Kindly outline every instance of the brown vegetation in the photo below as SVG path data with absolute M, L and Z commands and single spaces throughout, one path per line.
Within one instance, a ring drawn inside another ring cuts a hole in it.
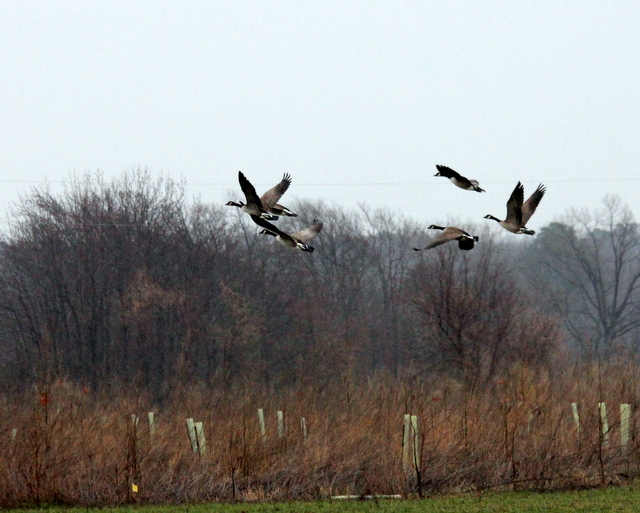
M 152 438 L 147 421 L 148 399 L 122 391 L 99 394 L 59 381 L 46 390 L 27 393 L 21 406 L 4 403 L 0 423 L 0 487 L 3 506 L 27 503 L 119 504 L 125 502 L 189 502 L 194 501 L 323 498 L 336 494 L 421 494 L 503 487 L 540 489 L 594 485 L 638 474 L 640 447 L 634 436 L 626 452 L 621 449 L 617 407 L 622 402 L 637 404 L 638 388 L 629 385 L 633 367 L 627 362 L 620 366 L 577 368 L 552 383 L 548 375 L 517 364 L 482 393 L 469 393 L 456 382 L 398 381 L 388 376 L 378 376 L 349 390 L 348 382 L 326 392 L 303 387 L 280 393 L 252 384 L 222 392 L 195 386 L 184 390 L 155 413 L 156 431 Z M 418 415 L 421 458 L 421 483 L 417 484 L 415 468 L 402 471 L 402 418 L 405 411 Z M 203 456 L 192 452 L 184 422 L 189 417 L 204 421 L 207 449 Z M 601 434 L 597 403 L 602 398 L 608 399 L 610 431 L 608 444 Z M 265 408 L 267 423 L 266 443 L 259 434 L 257 407 Z M 276 410 L 284 411 L 286 426 L 283 438 L 276 435 Z M 571 401 L 579 402 L 581 427 L 579 436 L 571 412 Z M 299 423 L 304 416 L 309 433 L 305 441 Z M 605 388 L 599 387 L 600 373 L 610 377 Z M 132 421 L 131 414 L 139 415 L 137 425 Z M 131 492 L 131 484 L 138 485 L 138 493 Z M 15 439 L 9 432 L 17 427 Z
M 640 238 L 630 212 L 608 199 L 604 213 L 579 225 L 575 217 L 543 228 L 533 241 L 514 241 L 479 228 L 480 241 L 472 251 L 459 251 L 454 244 L 418 254 L 410 250 L 429 239 L 425 229 L 386 210 L 349 212 L 320 203 L 295 204 L 299 219 L 278 221 L 306 226 L 315 217 L 325 222 L 312 255 L 289 250 L 258 234 L 248 217 L 235 209 L 186 204 L 181 186 L 138 172 L 106 185 L 98 175 L 75 180 L 60 198 L 36 188 L 21 202 L 0 245 L 0 504 L 5 505 L 47 503 L 101 504 L 309 498 L 343 494 L 424 494 L 502 486 L 536 488 L 591 485 L 638 475 L 639 450 L 635 428 L 638 393 L 636 356 L 640 316 L 639 300 Z M 408 413 L 418 416 L 420 463 L 407 470 L 402 467 L 403 415 Z M 208 449 L 202 456 L 191 452 L 185 419 L 203 420 Z M 619 406 L 631 403 L 631 443 L 621 450 Z M 610 433 L 603 434 L 598 406 L 607 403 Z M 263 408 L 267 418 L 266 443 L 259 433 L 257 408 Z M 284 412 L 285 434 L 278 438 L 275 413 Z M 154 410 L 158 429 L 151 437 L 146 412 Z M 579 403 L 581 426 L 577 431 L 570 403 Z M 309 434 L 305 441 L 300 423 L 304 416 Z

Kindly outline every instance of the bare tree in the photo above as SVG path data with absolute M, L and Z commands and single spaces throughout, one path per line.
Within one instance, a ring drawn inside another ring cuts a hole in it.
M 530 306 L 526 292 L 518 289 L 514 277 L 514 265 L 489 233 L 485 231 L 480 238 L 482 242 L 472 251 L 459 251 L 456 245 L 447 245 L 425 254 L 423 262 L 415 268 L 406 282 L 406 297 L 420 315 L 424 327 L 423 332 L 424 361 L 429 365 L 453 372 L 469 390 L 475 390 L 490 382 L 499 374 L 506 372 L 512 364 L 519 362 L 538 367 L 546 363 L 557 341 L 556 326 L 554 320 L 538 314 Z
M 247 215 L 223 206 L 186 205 L 182 185 L 138 171 L 106 184 L 99 174 L 76 178 L 58 197 L 45 189 L 35 189 L 22 201 L 0 248 L 0 328 L 4 343 L 0 368 L 26 379 L 63 375 L 97 388 L 113 381 L 140 384 L 161 400 L 177 385 L 195 380 L 232 386 L 250 379 L 278 387 L 312 382 L 322 389 L 350 384 L 381 369 L 400 374 L 404 367 L 437 363 L 464 375 L 470 386 L 478 386 L 503 369 L 508 355 L 533 363 L 544 359 L 553 328 L 545 316 L 536 316 L 516 289 L 512 267 L 496 241 L 481 233 L 481 243 L 472 252 L 460 252 L 455 245 L 418 255 L 410 249 L 423 229 L 388 210 L 350 212 L 318 202 L 301 202 L 294 208 L 301 216 L 277 221 L 283 230 L 293 233 L 319 217 L 325 226 L 314 242 L 314 254 L 291 250 L 260 234 Z M 524 347 L 535 336 L 535 351 Z
M 547 293 L 541 299 L 546 299 L 551 307 L 563 313 L 566 326 L 583 349 L 604 355 L 614 350 L 616 345 L 629 342 L 629 335 L 640 329 L 640 238 L 637 225 L 629 208 L 621 203 L 619 197 L 607 196 L 604 200 L 604 208 L 593 213 L 572 211 L 560 222 L 554 223 L 543 229 L 532 245 L 529 267 L 538 283 L 547 283 Z
M 175 308 L 163 309 L 162 322 L 156 319 L 152 340 L 144 336 L 151 321 L 131 323 L 131 305 L 144 303 L 145 307 L 137 310 L 140 315 L 151 305 L 168 305 L 167 301 L 158 299 L 161 291 L 169 297 L 182 297 L 178 286 L 179 274 L 175 272 L 189 240 L 184 217 L 184 196 L 180 186 L 172 181 L 152 180 L 147 172 L 141 171 L 125 175 L 121 180 L 106 185 L 99 174 L 73 179 L 63 194 L 58 197 L 45 188 L 36 188 L 20 204 L 10 233 L 3 243 L 0 285 L 5 292 L 0 299 L 3 325 L 12 331 L 15 346 L 31 364 L 31 377 L 66 374 L 95 387 L 114 378 L 131 380 L 144 368 L 158 368 L 150 361 L 162 361 L 167 349 L 176 346 L 182 330 L 182 319 Z M 143 283 L 147 300 L 134 302 L 132 292 L 141 288 Z M 153 380 L 154 372 L 148 372 L 145 377 Z
M 424 235 L 424 231 L 419 228 L 417 224 L 404 219 L 388 210 L 378 209 L 373 212 L 365 206 L 360 206 L 364 220 L 364 229 L 368 243 L 368 250 L 371 256 L 371 265 L 376 278 L 375 292 L 377 300 L 372 303 L 371 322 L 376 325 L 375 335 L 377 340 L 372 349 L 375 358 L 374 365 L 387 364 L 397 375 L 405 359 L 409 336 L 408 319 L 405 311 L 406 303 L 401 300 L 401 292 L 404 281 L 416 262 L 415 255 L 411 250 L 411 244 L 419 234 Z

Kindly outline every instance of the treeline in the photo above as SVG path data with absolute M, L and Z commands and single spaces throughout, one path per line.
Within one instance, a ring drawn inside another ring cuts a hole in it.
M 257 233 L 256 225 L 237 209 L 187 202 L 183 185 L 139 171 L 108 183 L 98 174 L 76 178 L 57 196 L 41 186 L 30 191 L 14 210 L 0 247 L 0 381 L 4 390 L 19 393 L 30 383 L 43 384 L 62 377 L 96 392 L 112 386 L 135 386 L 161 403 L 189 383 L 230 387 L 255 383 L 274 389 L 311 383 L 318 390 L 328 390 L 382 373 L 404 379 L 444 374 L 473 391 L 491 385 L 517 364 L 554 373 L 554 363 L 573 355 L 606 357 L 623 351 L 635 352 L 640 316 L 640 237 L 632 214 L 614 198 L 607 198 L 602 212 L 567 215 L 566 219 L 543 228 L 533 239 L 497 234 L 480 222 L 476 228 L 481 240 L 473 251 L 460 251 L 454 243 L 426 252 L 414 253 L 431 236 L 425 228 L 431 222 L 417 223 L 394 211 L 362 209 L 353 212 L 317 201 L 294 205 L 301 217 L 279 221 L 282 226 L 302 228 L 318 217 L 325 223 L 312 255 L 290 250 Z

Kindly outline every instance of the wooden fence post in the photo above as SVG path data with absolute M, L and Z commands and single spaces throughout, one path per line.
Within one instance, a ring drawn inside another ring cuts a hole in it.
M 599 405 L 600 418 L 602 430 L 603 442 L 607 446 L 609 442 L 609 427 L 608 423 L 606 407 L 606 403 L 600 401 Z
M 413 462 L 416 468 L 420 469 L 420 452 L 418 430 L 418 420 L 416 415 L 411 415 L 411 436 L 413 439 Z
M 277 416 L 278 434 L 278 438 L 282 438 L 284 434 L 284 419 L 283 412 L 281 411 L 277 411 Z
M 193 418 L 187 418 L 186 423 L 188 434 L 190 440 L 191 446 L 193 453 L 198 453 L 198 444 L 197 439 L 194 422 Z
M 621 442 L 621 446 L 624 454 L 627 454 L 630 437 L 630 427 L 631 405 L 627 403 L 623 404 L 620 404 L 620 408 Z
M 263 443 L 266 443 L 266 429 L 265 425 L 264 412 L 262 408 L 258 408 L 258 416 L 259 426 L 261 437 Z
M 198 449 L 200 456 L 203 456 L 206 451 L 206 443 L 203 425 L 203 422 L 195 422 L 194 425 Z
M 155 429 L 154 412 L 148 412 L 148 417 L 149 433 L 151 438 L 153 438 L 155 434 Z
M 305 417 L 301 417 L 301 421 L 300 422 L 301 424 L 301 428 L 303 436 L 303 441 L 306 442 L 307 438 L 307 430 L 306 421 Z
M 405 414 L 403 424 L 403 440 L 402 463 L 404 472 L 407 472 L 409 468 L 409 461 L 410 441 L 411 419 L 411 414 Z
M 573 402 L 574 403 L 571 403 L 573 415 L 573 417 L 576 427 L 578 438 L 580 438 L 580 421 L 579 416 L 578 407 L 577 403 Z

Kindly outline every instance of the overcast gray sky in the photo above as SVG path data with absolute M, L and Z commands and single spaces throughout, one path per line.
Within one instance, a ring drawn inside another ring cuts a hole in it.
M 232 196 L 241 200 L 236 171 L 242 170 L 260 192 L 278 182 L 285 171 L 294 177 L 284 205 L 295 199 L 323 199 L 351 209 L 360 203 L 387 208 L 424 223 L 441 222 L 450 217 L 482 223 L 487 212 L 503 218 L 506 200 L 518 180 L 523 181 L 526 196 L 542 181 L 549 189 L 529 227 L 537 230 L 570 208 L 599 206 L 604 193 L 618 194 L 640 220 L 640 2 L 550 1 L 415 2 L 331 1 L 49 1 L 0 2 L 0 201 L 5 208 L 36 183 L 46 181 L 55 185 L 78 173 L 100 169 L 110 178 L 139 167 L 188 183 L 188 193 L 221 205 Z M 480 181 L 487 194 L 466 192 L 433 175 L 439 162 Z

